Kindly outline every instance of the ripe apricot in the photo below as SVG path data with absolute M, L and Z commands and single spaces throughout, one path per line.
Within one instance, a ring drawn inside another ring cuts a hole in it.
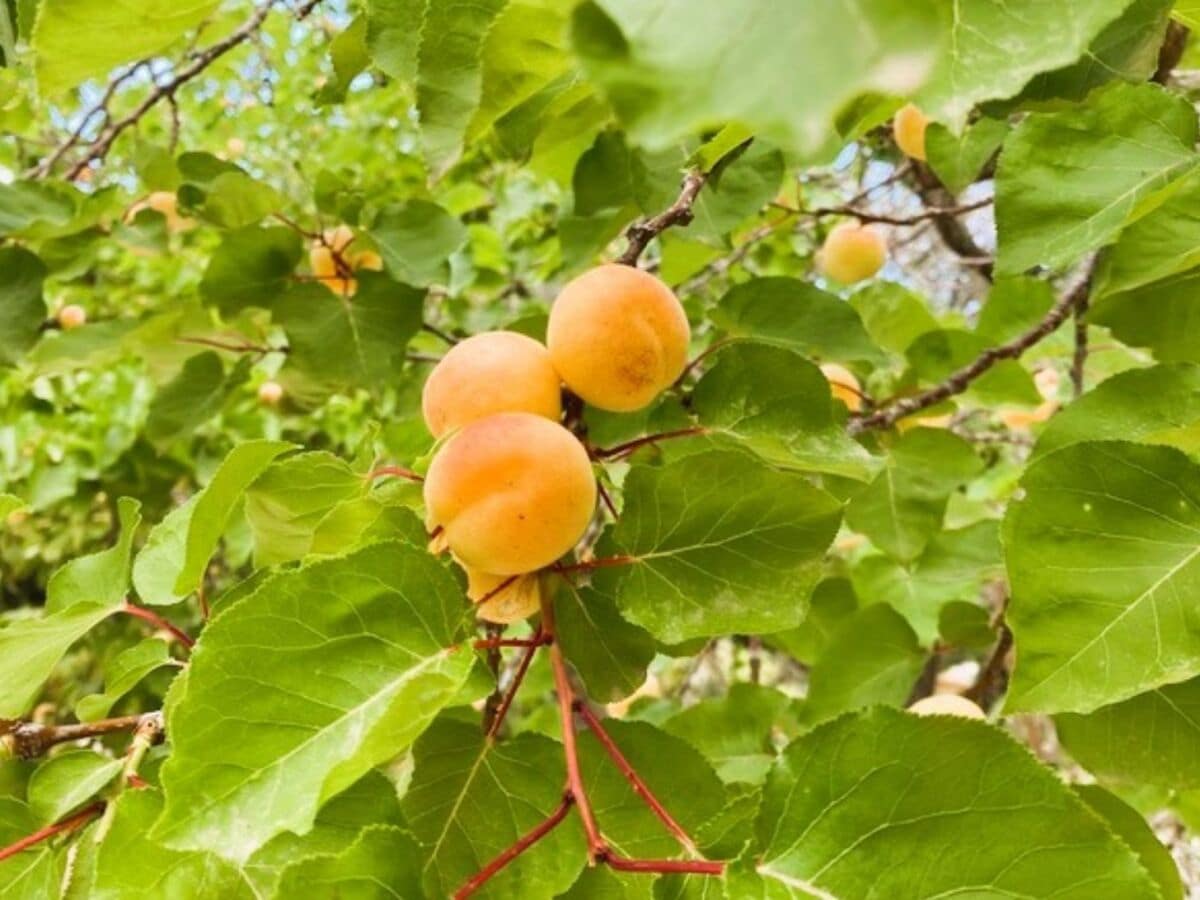
M 471 569 L 502 576 L 532 572 L 549 565 L 570 550 L 582 536 L 592 516 L 596 499 L 596 483 L 586 450 L 570 431 L 547 419 L 528 412 L 502 412 L 474 421 L 455 433 L 435 454 L 423 486 L 429 528 L 441 527 L 445 541 L 457 559 Z
M 540 577 L 538 573 L 505 576 L 479 572 L 466 567 L 468 579 L 467 597 L 476 604 L 476 616 L 481 620 L 497 624 L 510 624 L 527 618 L 539 610 L 541 603 Z
M 423 388 L 422 409 L 426 425 L 435 437 L 440 437 L 471 422 L 498 412 L 517 411 L 529 412 L 557 422 L 561 415 L 561 383 L 545 347 L 540 342 L 521 334 L 505 330 L 477 334 L 455 345 L 432 370 Z
M 277 406 L 282 400 L 284 393 L 283 387 L 277 382 L 268 380 L 262 383 L 259 387 L 257 392 L 257 396 L 260 403 L 265 406 Z
M 920 716 L 948 715 L 981 720 L 987 719 L 985 713 L 977 704 L 966 698 L 956 694 L 937 694 L 919 700 L 908 707 L 908 711 Z
M 842 402 L 852 411 L 860 411 L 862 403 L 861 385 L 856 376 L 848 368 L 836 363 L 825 363 L 820 366 L 821 371 L 829 382 L 833 398 Z
M 854 222 L 844 222 L 830 231 L 818 256 L 818 262 L 821 270 L 827 277 L 844 284 L 855 283 L 874 276 L 884 264 L 887 257 L 886 241 L 876 228 Z
M 628 412 L 646 407 L 679 377 L 686 365 L 690 330 L 684 309 L 669 287 L 652 275 L 633 266 L 606 264 L 588 271 L 565 286 L 552 305 L 546 339 L 552 363 L 566 385 L 586 402 L 607 411 Z
M 910 158 L 923 161 L 926 159 L 926 131 L 929 121 L 919 108 L 910 103 L 898 110 L 893 119 L 893 134 L 895 142 L 901 151 Z
M 383 270 L 383 261 L 374 250 L 351 247 L 356 238 L 354 231 L 344 224 L 325 231 L 320 239 L 314 241 L 310 251 L 310 265 L 316 279 L 324 284 L 337 294 L 346 297 L 353 296 L 357 289 L 357 282 L 349 273 L 358 269 Z
M 86 310 L 82 306 L 71 304 L 63 307 L 59 312 L 57 316 L 57 320 L 60 327 L 64 330 L 71 330 L 86 324 L 87 318 Z

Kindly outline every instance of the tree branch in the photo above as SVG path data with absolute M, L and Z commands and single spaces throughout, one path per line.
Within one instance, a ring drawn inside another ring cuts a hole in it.
M 79 829 L 98 816 L 104 811 L 106 804 L 99 800 L 79 812 L 57 823 L 45 827 L 21 839 L 6 847 L 0 848 L 0 862 L 57 835 L 70 833 Z
M 1074 319 L 1074 349 L 1070 374 L 1073 390 L 1073 396 L 1077 398 L 1082 395 L 1084 389 L 1085 371 L 1089 349 L 1088 344 L 1087 315 L 1090 303 L 1089 292 L 1083 292 L 1078 297 L 1073 311 Z
M 931 218 L 944 244 L 957 255 L 972 262 L 983 277 L 992 281 L 992 266 L 989 262 L 976 264 L 975 260 L 986 259 L 987 255 L 977 244 L 967 228 L 955 215 L 943 211 L 957 208 L 954 197 L 941 183 L 928 166 L 922 163 L 914 163 L 912 170 L 918 193 L 927 206 L 936 212 Z
M 495 738 L 503 724 L 526 675 L 532 661 L 539 647 L 547 644 L 540 629 L 535 635 L 533 640 L 526 645 L 525 650 L 514 672 L 511 683 L 491 718 L 486 730 L 486 736 L 490 740 Z
M 1002 360 L 1019 358 L 1025 351 L 1052 333 L 1067 319 L 1090 290 L 1095 261 L 1094 255 L 1085 265 L 1082 276 L 1077 283 L 1065 292 L 1042 320 L 1022 334 L 1007 343 L 987 349 L 975 360 L 955 372 L 940 384 L 918 394 L 894 399 L 870 414 L 850 419 L 847 427 L 853 435 L 872 428 L 889 428 L 902 418 L 932 406 L 966 390 L 973 382 Z
M 849 204 L 831 207 L 819 207 L 807 214 L 815 218 L 834 216 L 844 216 L 856 218 L 859 222 L 885 224 L 896 226 L 909 226 L 945 218 L 953 218 L 991 205 L 994 198 L 988 197 L 973 202 L 941 207 L 929 207 L 921 212 L 908 216 L 892 216 L 859 209 Z M 983 252 L 976 247 L 977 255 L 982 256 Z
M 641 255 L 653 239 L 672 226 L 689 224 L 693 218 L 693 206 L 700 191 L 707 181 L 709 173 L 693 170 L 685 175 L 679 196 L 666 210 L 651 218 L 634 222 L 626 230 L 625 235 L 628 242 L 627 249 L 615 260 L 620 264 L 632 266 L 636 265 Z
M 63 725 L 46 725 L 22 721 L 11 723 L 5 733 L 0 736 L 0 746 L 6 749 L 12 757 L 24 759 L 36 758 L 58 744 L 123 732 L 135 731 L 143 727 L 154 727 L 160 734 L 162 729 L 162 715 L 160 711 L 100 720 L 88 723 L 79 723 Z
M 490 862 L 453 895 L 454 900 L 465 900 L 477 891 L 509 863 L 534 844 L 552 831 L 565 818 L 574 802 L 571 794 L 568 789 L 564 794 L 559 806 L 544 820 Z
M 998 700 L 1007 688 L 1008 676 L 1006 665 L 1007 656 L 1013 645 L 1013 635 L 1010 628 L 1001 620 L 999 624 L 999 634 L 992 652 L 980 672 L 975 682 L 964 694 L 966 698 L 975 702 L 985 711 Z
M 1151 80 L 1159 84 L 1167 84 L 1173 71 L 1180 61 L 1187 45 L 1190 29 L 1174 20 L 1170 20 L 1159 53 L 1155 72 Z

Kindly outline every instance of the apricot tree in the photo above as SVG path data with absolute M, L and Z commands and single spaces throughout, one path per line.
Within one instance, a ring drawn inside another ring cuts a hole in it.
M 813 898 L 1182 898 L 1199 825 L 1200 333 L 1196 326 L 1196 4 L 1163 0 L 860 0 L 854 3 L 703 0 L 188 0 L 20 0 L 0 10 L 0 898 Z

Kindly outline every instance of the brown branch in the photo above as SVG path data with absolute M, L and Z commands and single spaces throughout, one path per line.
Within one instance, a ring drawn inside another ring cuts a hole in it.
M 253 13 L 249 19 L 225 38 L 194 54 L 190 63 L 176 73 L 171 79 L 156 87 L 126 116 L 108 124 L 92 142 L 85 147 L 83 156 L 71 167 L 66 176 L 67 180 L 74 180 L 94 162 L 102 161 L 118 137 L 128 129 L 134 126 L 152 109 L 164 100 L 172 100 L 179 89 L 196 77 L 218 59 L 255 35 L 275 5 L 274 0 L 268 0 Z M 320 0 L 306 0 L 296 11 L 297 18 L 303 18 L 317 6 Z
M 162 630 L 166 631 L 183 646 L 190 650 L 196 641 L 180 629 L 162 617 L 150 610 L 125 601 L 119 611 L 143 620 Z
M 1070 373 L 1073 390 L 1073 395 L 1076 399 L 1083 394 L 1086 364 L 1089 351 L 1087 317 L 1090 303 L 1089 292 L 1083 292 L 1078 297 L 1073 311 L 1074 319 L 1074 348 Z
M 944 244 L 957 255 L 971 262 L 985 279 L 992 280 L 992 266 L 990 262 L 979 263 L 975 262 L 988 257 L 976 243 L 969 230 L 956 216 L 942 213 L 932 216 L 932 220 Z M 955 209 L 955 198 L 941 183 L 929 167 L 922 163 L 914 163 L 912 170 L 918 193 L 926 205 L 934 210 Z
M 634 860 L 609 853 L 603 861 L 615 870 L 639 873 L 680 874 L 698 874 L 720 876 L 725 872 L 725 863 L 718 861 L 696 860 Z
M 200 345 L 231 352 L 244 353 L 255 353 L 264 355 L 275 352 L 282 353 L 288 353 L 288 347 L 279 348 L 247 342 L 229 341 L 200 337 L 188 336 L 177 337 L 175 342 Z
M 772 221 L 765 223 L 750 232 L 742 242 L 732 252 L 709 263 L 699 272 L 680 285 L 677 292 L 681 294 L 687 294 L 702 286 L 713 278 L 721 276 L 743 260 L 758 244 L 772 236 L 784 226 L 792 222 L 799 211 L 788 207 L 784 215 Z
M 86 723 L 77 723 L 62 725 L 47 725 L 31 722 L 19 722 L 10 725 L 9 729 L 0 738 L 0 747 L 5 747 L 13 757 L 24 759 L 36 758 L 58 744 L 123 732 L 134 731 L 152 721 L 161 732 L 162 718 L 160 711 L 106 719 Z
M 918 701 L 929 696 L 935 691 L 937 676 L 941 667 L 942 647 L 934 645 L 905 703 L 907 707 Z
M 1095 256 L 1085 264 L 1082 276 L 1074 286 L 1066 290 L 1043 319 L 1023 333 L 1005 344 L 989 348 L 973 361 L 955 372 L 941 383 L 923 392 L 885 402 L 879 409 L 867 415 L 849 419 L 848 428 L 853 435 L 874 428 L 889 428 L 902 418 L 939 403 L 966 390 L 973 382 L 1002 360 L 1019 358 L 1024 352 L 1052 333 L 1067 319 L 1090 290 L 1091 278 L 1095 263 Z
M 985 711 L 998 700 L 1007 688 L 1008 676 L 1006 665 L 1007 656 L 1013 645 L 1013 635 L 1011 630 L 1002 620 L 999 624 L 999 634 L 992 652 L 982 668 L 974 684 L 963 695 L 978 704 Z
M 1160 48 L 1155 72 L 1151 80 L 1159 84 L 1167 84 L 1173 71 L 1180 61 L 1187 46 L 1189 34 L 1189 28 L 1171 19 L 1168 25 L 1163 42 Z
M 0 862 L 59 834 L 66 834 L 76 831 L 98 816 L 104 811 L 106 804 L 101 801 L 97 801 L 79 812 L 59 822 L 45 827 L 7 846 L 0 849 Z
M 617 555 L 617 556 L 598 558 L 565 565 L 554 566 L 552 570 L 559 574 L 565 574 L 578 571 L 589 571 L 594 569 L 623 566 L 632 564 L 638 561 L 637 557 L 625 555 Z
M 421 329 L 436 336 L 451 346 L 456 345 L 459 341 L 457 338 L 433 325 L 429 323 L 422 323 Z
M 689 224 L 694 217 L 693 206 L 700 191 L 707 181 L 710 173 L 693 170 L 685 175 L 680 193 L 675 201 L 662 212 L 650 218 L 632 223 L 626 230 L 625 234 L 628 244 L 626 250 L 615 260 L 620 264 L 632 266 L 636 265 L 640 257 L 653 239 L 672 226 Z
M 548 638 L 539 630 L 532 641 L 528 644 L 514 673 L 512 681 L 506 693 L 496 709 L 487 727 L 486 732 L 488 739 L 494 739 L 502 726 L 533 659 L 539 647 L 548 643 Z
M 490 862 L 453 895 L 454 900 L 465 900 L 476 892 L 488 881 L 497 874 L 509 863 L 552 831 L 565 818 L 574 802 L 571 792 L 566 790 L 557 808 L 544 820 Z
M 594 448 L 593 455 L 597 458 L 606 460 L 617 459 L 627 456 L 644 446 L 654 444 L 664 440 L 706 434 L 708 429 L 702 426 L 692 426 L 685 428 L 651 434 L 608 448 Z
M 989 206 L 994 202 L 992 196 L 968 203 L 939 207 L 928 207 L 919 213 L 908 216 L 895 216 L 859 209 L 850 204 L 831 207 L 820 207 L 813 210 L 808 214 L 815 218 L 831 216 L 844 216 L 856 218 L 859 222 L 885 224 L 896 226 L 909 226 L 948 217 L 953 218 Z M 976 256 L 982 256 L 982 251 L 978 251 Z

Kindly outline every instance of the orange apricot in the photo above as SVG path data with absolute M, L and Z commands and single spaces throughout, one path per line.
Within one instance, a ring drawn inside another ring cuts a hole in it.
M 821 270 L 828 278 L 843 284 L 852 284 L 874 276 L 886 262 L 887 256 L 886 241 L 880 232 L 871 226 L 852 222 L 845 222 L 832 229 L 818 255 L 818 263 Z
M 893 119 L 893 134 L 895 142 L 901 151 L 910 158 L 923 161 L 926 159 L 926 131 L 929 121 L 919 108 L 910 103 L 898 110 Z
M 842 402 L 853 412 L 859 411 L 862 406 L 862 396 L 860 383 L 856 376 L 848 368 L 836 363 L 824 363 L 819 368 L 829 382 L 833 398 Z
M 917 701 L 908 707 L 908 711 L 920 716 L 956 716 L 966 718 L 983 720 L 987 718 L 984 712 L 977 704 L 966 698 L 956 694 L 936 694 Z

